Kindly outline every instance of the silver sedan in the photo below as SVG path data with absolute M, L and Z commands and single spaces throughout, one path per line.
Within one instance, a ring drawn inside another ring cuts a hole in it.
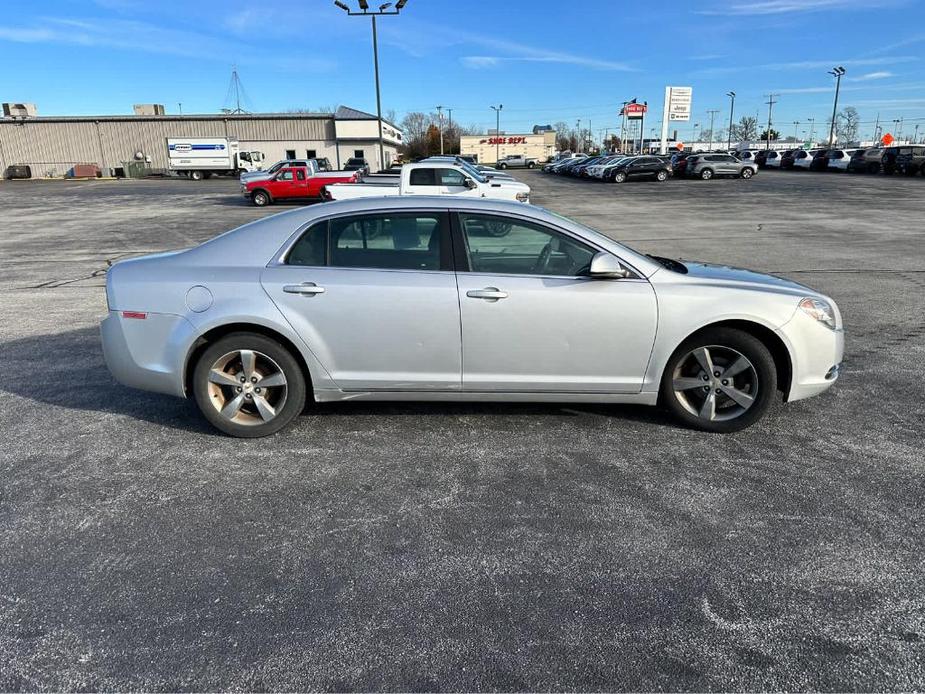
M 643 255 L 587 227 L 534 206 L 476 199 L 400 197 L 357 200 L 300 208 L 250 223 L 188 250 L 117 262 L 108 272 L 106 289 L 109 312 L 100 329 L 108 368 L 125 385 L 195 399 L 206 419 L 232 436 L 253 437 L 276 433 L 303 411 L 307 401 L 381 400 L 578 402 L 660 404 L 689 426 L 713 432 L 735 432 L 759 420 L 780 391 L 789 402 L 822 393 L 836 381 L 843 352 L 843 321 L 833 300 L 794 282 L 741 269 Z

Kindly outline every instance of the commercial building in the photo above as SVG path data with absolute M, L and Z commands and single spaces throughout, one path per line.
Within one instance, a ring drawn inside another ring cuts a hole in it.
M 153 170 L 167 169 L 167 138 L 220 137 L 237 138 L 242 151 L 262 151 L 268 163 L 287 158 L 327 157 L 338 169 L 350 157 L 366 157 L 373 171 L 386 166 L 397 157 L 397 151 L 402 142 L 402 134 L 398 127 L 387 121 L 382 121 L 385 163 L 379 161 L 379 123 L 375 115 L 342 106 L 333 113 L 317 113 L 165 115 L 160 105 L 139 105 L 135 115 L 98 116 L 37 116 L 34 109 L 7 109 L 11 114 L 0 118 L 0 175 L 13 165 L 29 165 L 34 177 L 63 176 L 77 164 L 96 164 L 106 174 L 133 161 L 148 161 Z
M 556 150 L 556 132 L 551 130 L 544 130 L 540 132 L 524 134 L 505 134 L 465 135 L 460 138 L 460 153 L 464 155 L 475 156 L 478 162 L 486 164 L 495 163 L 499 157 L 503 157 L 507 155 L 520 155 L 545 161 L 554 155 Z

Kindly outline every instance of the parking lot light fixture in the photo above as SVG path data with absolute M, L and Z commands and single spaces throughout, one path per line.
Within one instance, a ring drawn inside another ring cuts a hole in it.
M 496 142 L 496 165 L 500 157 L 500 113 L 503 108 L 503 104 L 499 104 L 498 106 L 489 106 L 496 112 L 496 132 L 495 136 Z
M 368 16 L 371 20 L 373 45 L 374 69 L 376 93 L 378 132 L 379 165 L 381 171 L 385 166 L 382 120 L 381 97 L 378 55 L 377 16 L 390 15 L 398 15 L 408 0 L 398 0 L 393 9 L 388 9 L 393 5 L 390 1 L 379 6 L 378 11 L 369 11 L 368 0 L 357 0 L 360 11 L 354 11 L 343 0 L 334 0 L 334 5 L 343 10 L 350 16 Z
M 808 118 L 807 120 L 810 124 L 809 134 L 807 140 L 809 142 L 809 146 L 812 147 L 814 132 L 814 126 L 815 118 Z
M 830 126 L 829 140 L 828 143 L 830 149 L 833 145 L 835 132 L 836 117 L 840 86 L 841 77 L 846 74 L 846 70 L 843 66 L 838 66 L 829 71 L 830 74 L 836 77 L 836 85 L 832 116 Z
M 727 150 L 731 150 L 731 142 L 733 129 L 734 107 L 736 94 L 733 90 L 726 93 L 730 98 L 730 106 L 729 127 L 727 133 Z

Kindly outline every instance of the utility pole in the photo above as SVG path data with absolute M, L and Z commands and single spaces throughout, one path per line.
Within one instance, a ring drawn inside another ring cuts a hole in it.
M 438 113 L 438 125 L 440 144 L 440 154 L 443 155 L 444 151 L 443 126 L 442 113 L 443 105 L 439 105 L 435 107 Z
M 708 149 L 708 151 L 712 150 L 713 140 L 714 136 L 713 134 L 714 122 L 715 114 L 719 112 L 716 108 L 712 110 L 708 110 L 707 112 L 710 116 L 710 139 Z
M 593 144 L 593 134 L 591 120 L 589 117 L 588 121 L 587 134 L 587 143 L 586 150 L 590 152 L 590 150 Z
M 622 118 L 621 125 L 621 148 L 626 154 L 626 119 L 625 108 L 629 102 L 625 101 L 622 103 L 621 114 Z
M 496 164 L 500 158 L 500 152 L 499 154 L 501 136 L 500 135 L 500 114 L 504 104 L 500 104 L 496 107 L 491 105 L 491 108 L 495 111 L 496 115 Z
M 582 137 L 580 125 L 582 119 L 577 119 L 576 128 L 576 148 L 581 152 L 581 141 Z
M 447 129 L 448 133 L 452 133 L 453 128 L 452 123 L 452 108 L 447 108 L 448 114 L 448 125 Z
M 770 149 L 772 118 L 772 107 L 776 103 L 775 98 L 781 95 L 779 94 L 767 94 L 768 98 L 768 113 L 767 130 L 766 151 L 770 150 Z
M 917 122 L 914 129 L 914 138 L 913 136 L 912 144 L 917 144 L 918 142 L 918 135 L 919 125 Z
M 841 77 L 846 73 L 845 67 L 839 66 L 828 72 L 830 74 L 836 77 L 836 86 L 829 137 L 829 148 L 833 147 L 835 132 L 835 125 Z
M 875 124 L 874 132 L 874 136 L 873 138 L 875 142 L 879 143 L 880 139 L 880 123 L 879 125 L 880 116 L 879 112 L 878 112 Z
M 384 146 L 383 137 L 378 52 L 377 23 L 377 16 L 392 15 L 398 16 L 409 0 L 396 0 L 393 10 L 388 9 L 393 6 L 391 2 L 383 3 L 377 12 L 370 12 L 368 0 L 357 0 L 361 11 L 354 11 L 342 0 L 335 0 L 333 4 L 351 16 L 367 16 L 371 18 L 376 95 L 378 130 L 378 141 L 380 170 L 385 167 Z
M 729 127 L 727 134 L 727 150 L 731 149 L 732 130 L 733 130 L 734 107 L 736 94 L 733 90 L 727 93 L 731 100 L 730 106 Z

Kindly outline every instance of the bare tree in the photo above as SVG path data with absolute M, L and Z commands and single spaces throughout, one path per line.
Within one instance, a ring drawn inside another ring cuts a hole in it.
M 751 141 L 757 139 L 758 133 L 758 126 L 756 117 L 746 116 L 741 118 L 738 124 L 732 126 L 732 139 L 740 141 Z
M 858 111 L 853 107 L 849 106 L 842 109 L 836 116 L 836 123 L 835 127 L 837 140 L 841 144 L 846 144 L 852 142 L 857 141 L 859 132 L 860 118 Z

